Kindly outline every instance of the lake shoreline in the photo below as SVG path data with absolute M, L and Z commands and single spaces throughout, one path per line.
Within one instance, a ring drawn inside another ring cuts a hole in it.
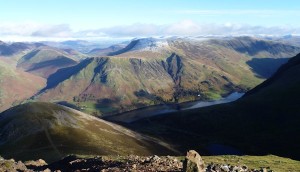
M 142 119 L 154 116 L 161 115 L 173 112 L 182 111 L 192 109 L 200 108 L 218 104 L 228 103 L 234 101 L 238 99 L 244 95 L 244 93 L 233 92 L 225 97 L 222 98 L 218 100 L 203 101 L 201 100 L 186 102 L 173 104 L 162 104 L 150 106 L 148 106 L 133 110 L 124 112 L 118 114 L 107 116 L 102 117 L 102 119 L 115 122 L 122 122 L 129 123 Z

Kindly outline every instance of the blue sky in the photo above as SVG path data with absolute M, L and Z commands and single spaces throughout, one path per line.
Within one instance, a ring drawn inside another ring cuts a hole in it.
M 298 22 L 300 15 L 300 1 L 296 0 L 225 0 L 117 0 L 22 0 L 0 0 L 0 38 L 16 38 L 20 37 L 35 38 L 49 38 L 53 37 L 60 38 L 89 37 L 119 37 L 152 36 L 159 35 L 163 36 L 174 35 L 194 35 L 259 34 L 299 34 L 300 22 Z

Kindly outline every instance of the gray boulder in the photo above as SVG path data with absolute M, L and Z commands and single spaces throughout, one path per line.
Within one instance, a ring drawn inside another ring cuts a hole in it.
M 186 172 L 205 172 L 205 167 L 204 162 L 199 154 L 194 150 L 190 150 L 189 152 L 188 150 L 183 166 L 183 171 Z

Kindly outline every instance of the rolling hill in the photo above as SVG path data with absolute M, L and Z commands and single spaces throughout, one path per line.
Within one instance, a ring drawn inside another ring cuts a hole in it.
M 14 105 L 16 105 L 26 99 L 27 99 L 32 96 L 42 88 L 44 87 L 46 83 L 45 79 L 42 78 L 22 71 L 15 68 L 13 64 L 7 63 L 4 59 L 0 59 L 0 112 Z
M 207 100 L 218 99 L 234 91 L 247 91 L 262 82 L 265 78 L 270 76 L 279 66 L 287 61 L 287 57 L 291 57 L 300 52 L 300 48 L 298 47 L 282 44 L 246 37 L 232 38 L 218 40 L 202 40 L 186 38 L 178 38 L 162 39 L 150 38 L 136 39 L 129 43 L 125 48 L 110 54 L 112 56 L 91 58 L 81 61 L 78 65 L 59 70 L 48 79 L 47 86 L 33 99 L 44 101 L 66 101 L 79 107 L 85 111 L 97 115 L 108 115 L 151 105 L 166 103 L 172 103 L 199 100 Z
M 6 158 L 14 158 L 20 160 L 28 160 L 40 158 L 50 161 L 58 160 L 70 154 L 85 155 L 124 155 L 133 154 L 140 155 L 163 154 L 169 154 L 173 152 L 166 147 L 163 143 L 154 143 L 157 141 L 150 138 L 145 137 L 122 127 L 91 116 L 69 108 L 50 103 L 34 102 L 36 103 L 28 103 L 14 107 L 0 114 L 0 155 Z
M 27 43 L 17 42 L 11 43 L 11 44 L 0 41 L 0 57 L 3 58 L 7 58 L 13 61 L 16 61 L 24 55 L 34 49 L 40 47 L 44 45 L 40 43 Z
M 299 106 L 300 86 L 300 54 L 298 54 L 281 67 L 272 77 L 248 92 L 240 99 L 235 102 L 198 109 L 177 112 L 141 120 L 133 123 L 127 126 L 140 132 L 151 135 L 178 146 L 181 151 L 192 148 L 196 149 L 202 154 L 253 154 L 257 155 L 268 154 L 274 154 L 300 160 L 300 139 L 299 134 L 300 110 Z
M 56 72 L 59 69 L 71 66 L 76 65 L 81 58 L 85 56 L 73 50 L 62 50 L 46 46 L 42 46 L 42 47 L 37 48 L 28 53 L 18 60 L 17 67 L 25 71 L 42 77 L 47 78 L 52 74 Z
M 106 48 L 96 48 L 90 51 L 88 54 L 92 56 L 106 56 L 111 54 L 122 49 L 126 47 L 126 45 L 122 44 L 115 44 L 117 45 L 113 45 Z
M 87 54 L 88 54 L 94 50 L 97 51 L 97 50 L 101 50 L 108 49 L 106 48 L 116 44 L 127 44 L 129 40 L 125 39 L 109 39 L 107 40 L 98 40 L 94 41 L 90 40 L 91 41 L 81 40 L 71 40 L 60 42 L 56 42 L 46 41 L 40 42 L 42 43 L 49 46 L 54 47 L 61 49 L 73 49 L 82 53 Z

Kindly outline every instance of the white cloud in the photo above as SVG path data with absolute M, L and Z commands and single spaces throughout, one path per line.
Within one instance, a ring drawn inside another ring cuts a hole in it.
M 50 39 L 67 38 L 73 37 L 73 33 L 69 26 L 65 24 L 55 25 L 49 25 L 41 24 L 33 22 L 25 22 L 27 23 L 22 23 L 18 24 L 14 23 L 1 23 L 0 26 L 0 40 L 13 41 L 22 41 L 26 40 L 30 41 L 41 40 L 48 38 Z
M 233 15 L 246 15 L 264 16 L 285 16 L 290 15 L 295 17 L 296 16 L 300 16 L 300 11 L 298 10 L 250 10 L 244 10 L 233 9 L 229 10 L 188 10 L 170 11 L 172 12 L 180 14 L 193 14 L 202 16 L 206 16 Z
M 120 26 L 116 26 L 108 28 L 103 28 L 95 30 L 92 30 L 80 32 L 78 33 L 83 34 L 79 36 L 83 36 L 85 34 L 90 35 L 104 36 L 104 35 L 108 36 L 117 37 L 131 36 L 132 37 L 141 36 L 156 35 L 162 32 L 164 26 L 156 25 L 152 24 L 148 24 L 136 23 L 136 24 Z
M 73 35 L 72 31 L 69 26 L 70 25 L 62 24 L 60 25 L 48 25 L 42 26 L 35 31 L 31 33 L 31 36 L 42 37 L 69 37 Z
M 208 23 L 200 23 L 190 20 L 184 20 L 179 22 L 166 25 L 145 24 L 139 23 L 130 25 L 116 26 L 108 28 L 102 28 L 94 30 L 86 30 L 75 32 L 67 24 L 53 25 L 46 25 L 35 23 L 25 23 L 21 24 L 3 23 L 0 24 L 0 40 L 9 41 L 35 41 L 50 40 L 54 41 L 78 39 L 100 39 L 113 38 L 136 37 L 159 36 L 189 36 L 212 35 L 256 35 L 260 34 L 269 35 L 277 35 L 300 34 L 300 28 L 288 26 L 275 26 L 271 27 L 255 26 L 243 24 L 229 23 L 220 24 Z
M 210 35 L 248 35 L 269 34 L 275 35 L 300 34 L 300 28 L 298 28 L 287 26 L 277 26 L 271 27 L 255 26 L 243 24 L 227 23 L 222 24 L 206 23 L 201 23 L 195 22 L 191 20 L 184 20 L 179 22 L 167 25 L 140 24 L 136 24 L 124 26 L 117 26 L 109 28 L 104 28 L 96 30 L 92 30 L 80 32 L 79 36 L 83 37 L 86 35 L 100 36 L 119 37 L 130 36 L 128 37 L 151 36 L 187 36 Z
M 170 25 L 165 28 L 164 31 L 165 34 L 174 35 L 196 35 L 204 31 L 202 26 L 190 20 L 185 20 L 177 23 L 175 23 Z

